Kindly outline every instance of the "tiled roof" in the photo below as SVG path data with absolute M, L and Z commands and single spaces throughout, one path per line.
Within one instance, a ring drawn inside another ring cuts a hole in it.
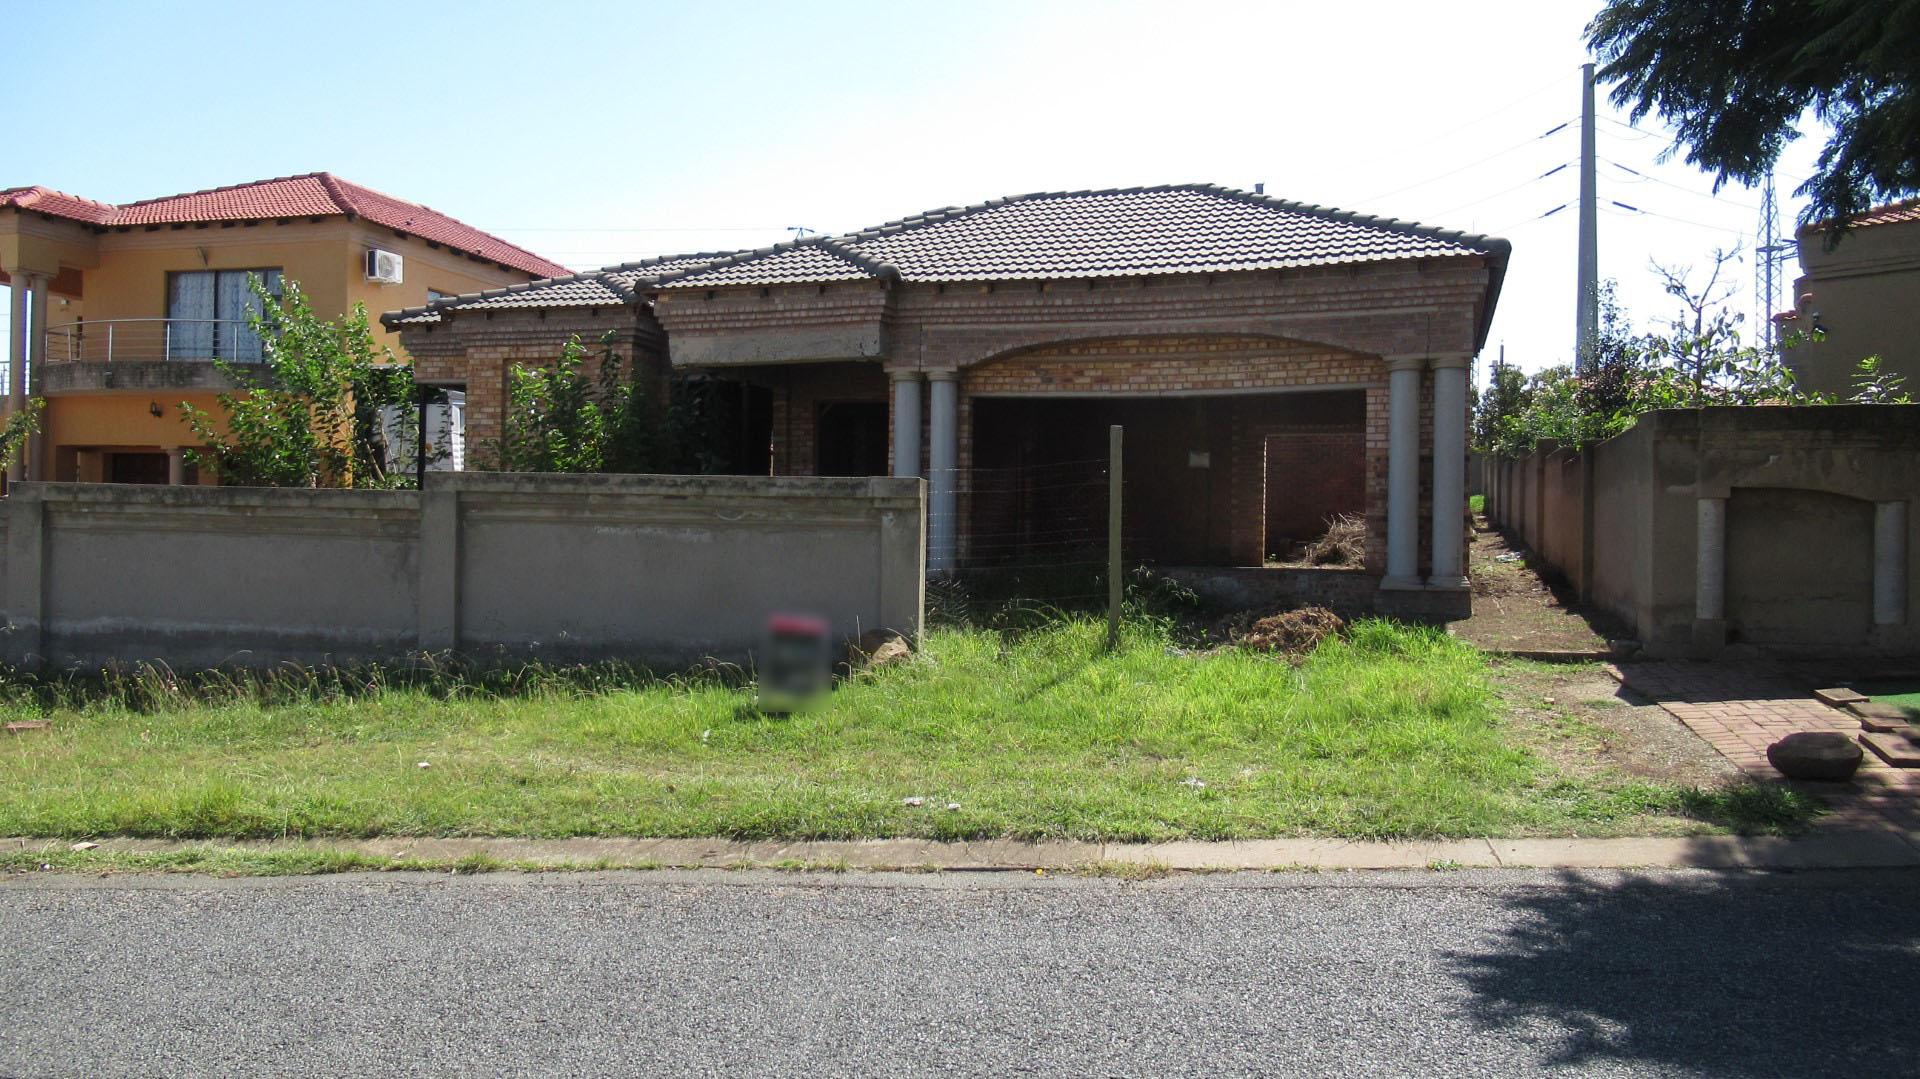
M 29 210 L 93 224 L 105 224 L 118 209 L 113 206 L 35 185 L 0 190 L 0 207 L 10 206 L 23 210 Z
M 635 302 L 637 290 L 668 274 L 695 269 L 732 257 L 737 252 L 712 252 L 667 256 L 474 293 L 442 298 L 429 304 L 382 314 L 381 321 L 388 326 L 433 324 L 441 321 L 443 312 L 560 307 L 585 307 L 621 305 Z
M 837 237 L 808 239 L 743 254 L 719 264 L 666 277 L 660 283 L 663 288 L 719 287 L 890 276 L 921 282 L 1058 278 L 1235 271 L 1390 260 L 1478 255 L 1505 257 L 1507 241 L 1326 208 L 1293 203 L 1214 185 L 1168 186 L 1023 195 L 961 208 L 947 208 Z
M 598 272 L 632 290 L 643 283 L 650 283 L 666 276 L 705 266 L 742 253 L 731 251 L 668 256 L 606 268 Z
M 673 286 L 700 287 L 779 284 L 795 282 L 819 282 L 862 279 L 878 275 L 870 264 L 857 261 L 836 245 L 821 239 L 782 244 L 770 249 L 747 252 L 705 268 L 692 268 L 671 282 Z
M 1920 221 L 1920 199 L 1913 199 L 1873 208 L 1853 221 L 1853 227 L 1860 227 Z
M 218 222 L 322 216 L 350 215 L 528 273 L 550 277 L 567 274 L 567 268 L 427 207 L 390 196 L 323 172 L 246 183 L 118 205 L 96 202 L 37 187 L 10 189 L 0 193 L 0 206 L 10 205 L 102 227 Z

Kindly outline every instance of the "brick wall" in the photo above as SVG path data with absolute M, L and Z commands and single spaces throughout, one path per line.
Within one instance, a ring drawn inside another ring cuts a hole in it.
M 1386 370 L 1378 358 L 1297 342 L 1245 337 L 1168 336 L 1073 342 L 1022 350 L 965 371 L 962 386 L 961 456 L 963 467 L 971 462 L 970 402 L 978 396 L 1118 393 L 1148 395 L 1201 394 L 1235 395 L 1231 460 L 1230 559 L 1237 565 L 1260 565 L 1266 554 L 1266 437 L 1312 420 L 1278 411 L 1264 392 L 1352 390 L 1363 397 L 1348 445 L 1362 452 L 1363 507 L 1371 523 L 1366 566 L 1375 573 L 1385 571 L 1386 437 Z M 1423 439 L 1431 435 L 1423 416 Z
M 459 312 L 439 325 L 405 329 L 402 340 L 413 359 L 416 381 L 464 386 L 466 394 L 466 441 L 477 468 L 490 467 L 491 445 L 500 438 L 511 370 L 516 367 L 551 366 L 570 337 L 577 336 L 590 353 L 588 373 L 596 372 L 602 336 L 611 331 L 623 362 L 636 365 L 661 387 L 653 399 L 662 401 L 668 368 L 663 333 L 649 314 L 622 307 Z
M 1269 556 L 1286 557 L 1293 541 L 1309 541 L 1325 533 L 1330 518 L 1343 513 L 1365 514 L 1366 504 L 1365 434 L 1359 430 L 1306 431 L 1294 429 L 1268 433 L 1265 438 L 1265 550 Z
M 599 329 L 625 318 L 638 351 L 670 350 L 673 359 L 775 389 L 775 472 L 802 474 L 813 468 L 815 406 L 823 399 L 884 400 L 890 394 L 882 368 L 961 372 L 959 466 L 971 467 L 974 399 L 985 394 L 1233 394 L 1350 388 L 1362 393 L 1369 570 L 1384 571 L 1387 434 L 1385 357 L 1474 353 L 1488 297 L 1490 267 L 1470 257 L 1265 271 L 1068 280 L 933 284 L 873 281 L 660 291 L 642 309 L 552 310 L 541 316 L 460 314 L 439 331 L 407 331 L 406 344 L 430 379 L 441 356 L 469 386 L 470 440 L 496 438 L 507 365 L 550 357 L 575 323 L 603 317 Z M 1234 557 L 1256 563 L 1265 553 L 1264 432 L 1254 432 L 1232 455 L 1236 464 Z M 1421 390 L 1421 558 L 1429 552 L 1430 375 Z M 860 362 L 872 377 L 837 369 Z
M 877 402 L 889 400 L 889 381 L 877 364 L 842 364 L 788 365 L 750 377 L 772 391 L 773 474 L 807 476 L 815 474 L 817 436 L 815 420 L 823 403 L 847 401 Z

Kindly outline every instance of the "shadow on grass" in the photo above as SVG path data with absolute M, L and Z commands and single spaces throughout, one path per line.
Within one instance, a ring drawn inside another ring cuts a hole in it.
M 1729 874 L 1687 879 L 1566 873 L 1557 886 L 1521 891 L 1510 902 L 1504 929 L 1477 950 L 1448 953 L 1451 971 L 1470 992 L 1470 1015 L 1481 1028 L 1533 1039 L 1551 1027 L 1565 1032 L 1543 1049 L 1546 1065 L 1599 1070 L 1623 1064 L 1656 1071 L 1719 1076 L 1858 1074 L 1913 1074 L 1920 1037 L 1905 1013 L 1920 986 L 1920 879 L 1910 869 L 1797 875 Z

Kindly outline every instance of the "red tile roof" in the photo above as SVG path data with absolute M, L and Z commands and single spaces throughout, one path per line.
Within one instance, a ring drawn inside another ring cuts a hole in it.
M 36 185 L 0 190 L 0 206 L 12 206 L 24 210 L 30 210 L 97 225 L 104 225 L 118 209 L 114 205 L 93 201 Z
M 1920 221 L 1920 198 L 1875 207 L 1853 221 L 1853 227 L 1858 227 Z
M 100 227 L 255 220 L 301 217 L 350 215 L 544 278 L 569 274 L 568 268 L 422 205 L 402 200 L 323 172 L 304 175 L 271 179 L 118 205 L 93 201 L 37 186 L 0 190 L 0 204 L 57 216 Z
M 1920 222 L 1920 197 L 1876 206 L 1865 211 L 1850 220 L 1849 229 L 1905 223 Z M 1797 236 L 1828 230 L 1833 222 L 1829 219 L 1801 225 L 1796 231 Z

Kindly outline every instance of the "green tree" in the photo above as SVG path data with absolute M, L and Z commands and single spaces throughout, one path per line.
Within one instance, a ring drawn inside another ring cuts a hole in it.
M 383 488 L 409 485 L 413 478 L 389 468 L 380 416 L 383 407 L 398 405 L 411 424 L 413 386 L 410 369 L 399 364 L 389 349 L 374 343 L 363 305 L 357 304 L 345 317 L 331 321 L 318 318 L 296 281 L 284 279 L 282 296 L 273 296 L 256 276 L 248 281 L 258 303 L 249 323 L 262 342 L 264 363 L 243 365 L 216 359 L 215 364 L 237 388 L 217 395 L 226 426 L 206 410 L 182 402 L 182 416 L 204 448 L 187 451 L 196 466 L 213 468 L 224 486 Z
M 508 401 L 501 438 L 488 444 L 496 467 L 507 471 L 609 473 L 715 473 L 728 471 L 734 462 L 731 442 L 738 430 L 738 399 L 730 383 L 703 377 L 674 377 L 661 384 L 624 359 L 615 332 L 602 336 L 593 373 L 589 373 L 589 352 L 577 336 L 569 339 L 551 367 L 515 367 L 509 374 Z
M 1658 408 L 1687 408 L 1733 405 L 1824 403 L 1824 398 L 1799 391 L 1793 373 L 1773 351 L 1743 343 L 1740 328 L 1743 317 L 1724 306 L 1732 294 L 1732 285 L 1723 283 L 1726 266 L 1738 260 L 1738 250 L 1715 250 L 1712 269 L 1703 287 L 1692 286 L 1690 269 L 1653 265 L 1665 292 L 1679 301 L 1680 309 L 1663 331 L 1648 335 L 1646 342 L 1650 362 L 1630 394 L 1632 413 Z
M 1495 448 L 1509 417 L 1516 416 L 1526 408 L 1529 396 L 1527 376 L 1516 365 L 1497 360 L 1491 368 L 1488 389 L 1480 396 L 1475 414 L 1474 440 L 1476 448 L 1484 451 Z
M 1876 404 L 1914 404 L 1912 396 L 1903 389 L 1906 379 L 1904 375 L 1883 369 L 1881 356 L 1866 357 L 1858 365 L 1852 380 L 1854 392 L 1849 399 L 1853 403 Z
M 28 398 L 25 407 L 9 415 L 4 424 L 0 426 L 0 472 L 9 467 L 24 450 L 27 442 L 40 428 L 40 417 L 45 405 L 44 398 Z
M 1715 189 L 1732 179 L 1752 186 L 1766 176 L 1786 143 L 1800 136 L 1795 124 L 1810 110 L 1832 130 L 1813 176 L 1796 192 L 1810 199 L 1808 218 L 1844 222 L 1880 200 L 1905 197 L 1920 187 L 1920 0 L 1611 0 L 1586 28 L 1587 42 L 1603 63 L 1597 75 L 1614 85 L 1611 99 L 1637 119 L 1655 110 L 1672 125 L 1688 162 L 1715 174 Z

